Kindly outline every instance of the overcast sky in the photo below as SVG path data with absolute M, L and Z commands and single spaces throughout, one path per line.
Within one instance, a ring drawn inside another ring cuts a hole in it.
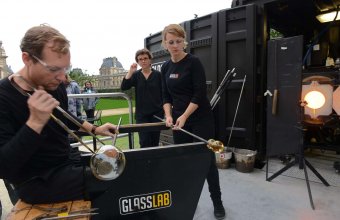
M 144 47 L 144 38 L 160 31 L 167 25 L 171 23 L 180 23 L 194 18 L 194 13 L 200 17 L 226 8 L 230 8 L 231 4 L 231 0 L 198 0 L 194 1 L 180 0 L 163 1 L 161 0 L 120 0 L 118 1 L 110 0 L 2 0 L 0 2 L 0 41 L 2 41 L 7 57 L 7 63 L 12 69 L 15 72 L 23 66 L 19 45 L 24 34 L 30 27 L 46 23 L 56 28 L 68 38 L 71 42 L 71 58 L 72 66 L 80 68 L 90 74 L 99 74 L 99 69 L 104 58 L 116 56 L 122 64 L 124 69 L 128 69 L 134 60 L 134 55 L 137 50 Z

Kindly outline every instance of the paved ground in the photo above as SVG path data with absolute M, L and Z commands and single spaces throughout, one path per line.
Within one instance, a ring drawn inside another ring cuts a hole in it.
M 120 108 L 116 109 L 104 110 L 103 109 L 102 116 L 106 116 L 115 115 L 127 114 L 129 113 L 129 109 L 127 108 Z M 133 108 L 133 111 L 135 111 L 135 108 Z
M 265 171 L 256 169 L 251 173 L 241 173 L 232 168 L 220 171 L 220 180 L 221 184 L 223 201 L 226 209 L 228 220 L 321 220 L 333 220 L 340 219 L 340 187 L 331 186 L 327 187 L 320 183 L 310 181 L 314 204 L 315 204 L 315 210 L 312 210 L 309 201 L 305 179 L 303 179 L 282 175 L 270 182 L 265 181 Z M 201 194 L 201 197 L 193 220 L 214 220 L 213 209 L 206 183 Z M 294 166 L 294 170 L 299 169 Z

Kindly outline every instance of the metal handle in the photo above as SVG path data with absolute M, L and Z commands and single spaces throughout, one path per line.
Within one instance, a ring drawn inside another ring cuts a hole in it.
M 276 115 L 277 113 L 277 108 L 278 94 L 278 90 L 276 89 L 275 88 L 274 92 L 272 104 L 272 115 Z

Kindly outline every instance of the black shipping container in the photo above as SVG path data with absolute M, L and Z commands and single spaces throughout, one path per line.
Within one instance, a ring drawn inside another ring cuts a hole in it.
M 320 23 L 315 16 L 322 12 L 332 10 L 339 4 L 340 0 L 329 1 L 320 0 L 233 0 L 231 8 L 222 9 L 216 12 L 181 23 L 185 30 L 189 44 L 186 51 L 199 57 L 205 67 L 208 89 L 208 98 L 212 97 L 228 69 L 236 68 L 237 75 L 224 92 L 218 104 L 214 109 L 216 120 L 216 139 L 222 140 L 226 145 L 233 128 L 230 147 L 243 148 L 257 150 L 260 155 L 266 155 L 266 148 L 270 148 L 270 155 L 278 155 L 291 153 L 296 150 L 289 146 L 286 152 L 273 143 L 286 141 L 283 136 L 276 135 L 274 140 L 272 134 L 266 130 L 276 127 L 272 124 L 279 120 L 284 125 L 287 116 L 274 118 L 268 113 L 271 109 L 271 104 L 266 102 L 272 100 L 264 95 L 267 90 L 273 92 L 271 81 L 272 76 L 267 74 L 273 74 L 267 68 L 276 69 L 281 67 L 272 64 L 272 58 L 278 55 L 274 51 L 268 50 L 268 41 L 280 36 L 284 41 L 292 37 L 301 36 L 301 40 L 297 41 L 296 47 L 300 47 L 300 53 L 293 52 L 290 62 L 297 66 L 291 73 L 298 74 L 298 77 L 286 77 L 285 71 L 279 72 L 277 78 L 288 80 L 284 85 L 295 85 L 294 89 L 282 90 L 281 98 L 286 97 L 288 101 L 278 100 L 292 106 L 277 106 L 279 112 L 285 111 L 290 108 L 292 112 L 299 112 L 300 108 L 297 104 L 292 104 L 300 95 L 301 87 L 301 80 L 305 77 L 327 71 L 335 81 L 334 90 L 338 87 L 339 75 L 339 69 L 332 66 L 325 67 L 325 61 L 328 56 L 335 60 L 340 57 L 340 28 L 339 21 L 328 23 Z M 164 61 L 169 59 L 169 55 L 161 46 L 161 32 L 145 38 L 145 45 L 154 55 L 153 64 L 158 70 Z M 232 125 L 243 81 L 245 74 L 247 78 L 234 126 Z M 288 114 L 289 121 L 296 121 L 296 114 Z M 294 135 L 294 142 L 302 136 L 297 131 Z M 293 96 L 289 96 L 289 92 L 298 93 Z M 333 140 L 340 140 L 340 137 L 334 137 Z M 291 132 L 287 129 L 280 132 Z M 313 46 L 318 46 L 318 50 Z M 166 137 L 168 143 L 169 136 Z

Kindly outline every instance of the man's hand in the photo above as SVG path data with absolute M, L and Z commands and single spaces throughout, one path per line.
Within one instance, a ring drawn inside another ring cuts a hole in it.
M 29 119 L 28 120 L 26 124 L 35 131 L 40 134 L 40 133 L 43 128 L 47 123 L 54 108 L 56 108 L 59 104 L 59 102 L 48 93 L 44 90 L 36 90 L 29 98 L 27 102 L 30 113 Z
M 118 133 L 117 128 L 117 126 L 110 123 L 105 123 L 105 124 L 100 126 L 96 128 L 95 133 L 96 135 L 109 136 L 114 137 L 115 134 Z

